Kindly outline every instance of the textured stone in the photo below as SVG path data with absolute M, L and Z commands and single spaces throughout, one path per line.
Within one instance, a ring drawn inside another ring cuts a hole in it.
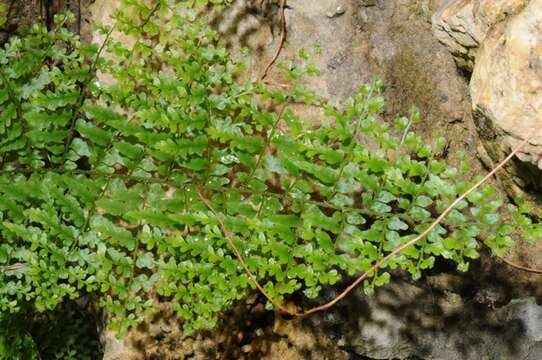
M 311 49 L 316 44 L 320 44 L 321 52 L 310 60 L 321 70 L 321 76 L 306 79 L 307 85 L 333 101 L 341 101 L 355 92 L 363 84 L 370 81 L 376 74 L 386 84 L 385 95 L 387 102 L 385 118 L 390 120 L 397 116 L 408 114 L 409 109 L 413 104 L 420 109 L 424 122 L 415 128 L 430 140 L 434 130 L 449 135 L 451 153 L 465 149 L 474 156 L 477 145 L 476 131 L 472 123 L 467 81 L 457 72 L 453 58 L 445 47 L 434 38 L 425 12 L 438 7 L 440 0 L 403 0 L 399 1 L 375 0 L 361 2 L 357 0 L 298 0 L 287 3 L 291 6 L 285 10 L 287 25 L 287 40 L 277 62 L 295 60 L 301 48 Z M 280 39 L 278 8 L 268 1 L 265 6 L 259 6 L 260 0 L 239 0 L 226 11 L 215 16 L 213 22 L 234 53 L 242 46 L 252 49 L 247 61 L 251 79 L 258 78 L 274 54 Z M 272 84 L 284 85 L 278 67 L 272 67 L 267 80 Z M 294 106 L 308 119 L 320 116 L 318 109 Z M 325 13 L 343 4 L 346 11 L 342 16 L 329 19 Z
M 531 135 L 532 131 L 541 123 L 542 97 L 542 29 L 542 12 L 540 0 L 461 0 L 451 1 L 443 0 L 441 7 L 433 16 L 433 30 L 436 37 L 447 46 L 454 55 L 458 65 L 473 71 L 470 86 L 474 120 L 483 146 L 478 146 L 477 154 L 487 167 L 492 168 L 506 157 L 517 144 Z M 541 173 L 542 135 L 538 135 L 499 173 L 499 181 L 506 192 L 512 197 L 520 196 L 535 200 L 540 198 L 539 192 L 542 188 Z M 527 266 L 536 267 L 542 266 L 542 260 L 537 255 L 542 245 L 520 241 L 512 251 L 514 257 Z
M 391 285 L 378 289 L 374 297 L 367 297 L 360 294 L 354 294 L 340 303 L 336 309 L 310 320 L 313 325 L 325 329 L 342 347 L 359 356 L 376 359 L 491 360 L 540 359 L 542 344 L 542 308 L 532 297 L 512 300 L 494 307 L 480 299 L 486 291 L 479 291 L 471 297 L 444 289 L 423 286 L 395 279 Z
M 491 29 L 498 23 L 504 20 L 507 16 L 515 14 L 523 8 L 528 0 L 443 0 L 440 10 L 437 11 L 432 18 L 434 34 L 440 41 L 448 47 L 454 56 L 459 67 L 472 70 L 477 50 Z
M 530 136 L 534 129 L 542 125 L 542 0 L 532 0 L 521 12 L 493 30 L 484 41 L 478 53 L 470 85 L 471 96 L 478 126 L 489 154 L 496 161 L 501 160 L 508 151 L 524 139 Z M 519 164 L 507 168 L 520 188 L 532 187 L 540 189 L 540 179 L 536 174 L 542 166 L 542 132 L 526 146 L 522 150 L 517 156 L 520 160 L 533 166 Z
M 144 357 L 141 351 L 123 341 L 116 338 L 116 333 L 108 330 L 102 332 L 101 336 L 101 340 L 104 347 L 104 356 L 103 360 L 143 360 Z

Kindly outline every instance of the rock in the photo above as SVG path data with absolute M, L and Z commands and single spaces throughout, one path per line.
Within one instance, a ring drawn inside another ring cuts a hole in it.
M 336 343 L 329 338 L 328 334 L 318 327 L 313 327 L 300 321 L 293 320 L 287 320 L 277 317 L 274 324 L 273 336 L 278 337 L 279 341 L 271 341 L 267 346 L 271 347 L 264 356 L 257 358 L 264 360 L 301 359 L 328 360 L 345 360 L 349 359 L 347 352 L 339 348 Z
M 101 333 L 101 339 L 104 349 L 104 356 L 103 360 L 143 360 L 144 358 L 143 354 L 137 349 L 124 341 L 116 339 L 116 333 L 106 330 Z
M 333 5 L 332 9 L 327 12 L 326 15 L 330 19 L 338 17 L 342 15 L 346 12 L 346 7 L 341 4 L 337 4 L 339 5 Z
M 467 82 L 457 72 L 453 58 L 445 47 L 433 37 L 431 27 L 419 4 L 428 9 L 435 9 L 439 0 L 403 0 L 399 1 L 379 0 L 318 0 L 298 0 L 285 10 L 288 37 L 277 62 L 297 59 L 300 48 L 312 49 L 315 44 L 320 44 L 321 52 L 310 60 L 321 70 L 321 76 L 306 79 L 307 85 L 333 101 L 343 100 L 358 90 L 361 84 L 369 82 L 375 75 L 383 79 L 386 86 L 387 109 L 385 117 L 390 120 L 399 115 L 405 115 L 413 104 L 420 109 L 425 122 L 416 129 L 431 138 L 434 130 L 450 135 L 450 153 L 467 148 L 473 155 L 477 145 L 476 132 L 472 122 Z M 268 9 L 254 5 L 248 0 L 238 0 L 228 10 L 215 16 L 213 23 L 235 54 L 242 45 L 251 48 L 251 55 L 246 59 L 251 79 L 256 79 L 274 55 L 280 39 L 278 35 L 279 10 L 275 8 Z M 329 21 L 322 17 L 329 11 L 337 9 L 337 5 L 343 5 L 347 11 L 341 16 Z M 280 71 L 274 66 L 266 79 L 272 84 L 283 84 Z M 317 118 L 321 115 L 316 109 L 295 107 L 308 118 Z
M 494 29 L 485 39 L 478 53 L 470 85 L 470 90 L 478 128 L 490 157 L 496 162 L 501 161 L 510 150 L 532 134 L 533 130 L 542 125 L 542 0 L 531 0 L 524 10 Z M 507 176 L 513 188 L 512 195 L 521 194 L 521 190 L 530 187 L 536 189 L 542 188 L 538 169 L 542 169 L 542 132 L 517 154 L 520 160 L 531 165 L 517 163 L 507 168 Z
M 379 1 L 378 6 L 362 9 L 366 19 L 363 26 L 363 32 L 369 47 L 366 57 L 369 65 L 369 71 L 381 77 L 386 85 L 387 114 L 391 117 L 407 113 L 412 105 L 419 107 L 424 122 L 414 129 L 431 141 L 433 132 L 438 131 L 444 134 L 450 140 L 450 154 L 465 148 L 469 152 L 476 147 L 477 139 L 476 132 L 472 122 L 467 82 L 457 71 L 453 58 L 447 49 L 432 34 L 431 27 L 423 10 L 424 4 L 428 9 L 435 6 L 435 2 L 403 0 L 401 1 Z
M 456 60 L 458 66 L 467 70 L 472 70 L 477 50 L 487 35 L 491 28 L 511 15 L 515 14 L 523 8 L 528 0 L 442 0 L 441 8 L 432 17 L 433 30 L 436 37 L 449 48 Z
M 386 119 L 391 120 L 396 116 L 408 114 L 409 109 L 413 104 L 420 109 L 425 123 L 415 128 L 432 140 L 433 130 L 450 135 L 450 153 L 466 148 L 474 156 L 477 143 L 476 131 L 473 124 L 467 83 L 457 71 L 453 58 L 445 46 L 433 37 L 431 27 L 422 9 L 436 9 L 440 0 L 403 0 L 399 1 L 379 0 L 296 0 L 286 10 L 287 40 L 277 62 L 298 59 L 299 48 L 312 49 L 315 44 L 320 44 L 321 53 L 313 56 L 311 60 L 321 71 L 321 76 L 306 79 L 306 85 L 333 101 L 341 101 L 356 92 L 362 84 L 369 82 L 375 75 L 381 78 L 386 86 Z M 278 8 L 259 6 L 260 1 L 238 0 L 225 11 L 213 17 L 213 25 L 221 33 L 232 53 L 238 53 L 240 48 L 244 46 L 252 50 L 246 61 L 250 79 L 257 79 L 275 53 L 280 40 L 279 31 L 280 14 Z M 309 119 L 317 119 L 323 114 L 314 108 L 301 107 L 296 105 L 295 109 Z M 270 70 L 267 80 L 272 84 L 284 84 L 281 74 L 276 66 Z M 325 14 L 331 10 L 335 11 L 340 4 L 347 10 L 343 15 L 326 22 Z
M 476 151 L 487 168 L 493 168 L 509 154 L 512 149 L 529 136 L 541 122 L 542 100 L 542 29 L 542 2 L 538 0 L 464 0 L 451 1 L 443 0 L 441 8 L 432 17 L 434 35 L 451 50 L 459 66 L 473 71 L 470 83 L 473 117 L 483 146 L 478 146 Z M 503 189 L 512 197 L 522 197 L 536 201 L 541 198 L 538 193 L 542 188 L 541 174 L 542 162 L 542 132 L 532 140 L 499 174 L 499 181 Z M 524 265 L 536 268 L 542 266 L 542 259 L 532 254 L 538 254 L 542 245 L 519 241 L 511 253 Z
M 540 28 L 542 21 L 541 0 L 442 0 L 441 8 L 432 16 L 432 25 L 435 36 L 450 49 L 459 67 L 473 71 L 470 86 L 474 119 L 484 146 L 481 156 L 488 167 L 492 167 L 506 157 L 513 147 L 529 136 L 540 120 L 542 79 L 541 71 L 542 65 L 542 32 Z M 517 159 L 510 163 L 500 177 L 504 187 L 511 196 L 525 196 L 526 189 L 542 189 L 539 170 L 542 166 L 542 135 L 536 138 L 522 150 Z
M 367 297 L 358 293 L 347 298 L 331 312 L 335 315 L 331 322 L 329 316 L 321 320 L 320 327 L 332 333 L 338 334 L 337 342 L 341 341 L 342 346 L 357 356 L 375 359 L 423 359 L 446 360 L 540 359 L 542 347 L 542 306 L 538 305 L 534 298 L 515 299 L 496 309 L 477 303 L 474 298 L 463 301 L 465 294 L 442 292 L 395 279 L 390 285 L 379 289 L 374 297 Z
M 377 4 L 377 0 L 361 0 L 361 6 L 366 7 L 376 6 Z

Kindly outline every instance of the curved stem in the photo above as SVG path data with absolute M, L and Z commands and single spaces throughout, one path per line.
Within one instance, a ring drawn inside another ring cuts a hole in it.
M 542 274 L 542 270 L 537 269 L 524 266 L 518 264 L 512 261 L 505 258 L 506 257 L 501 257 L 500 260 L 506 264 L 514 268 L 527 272 L 538 274 Z
M 542 130 L 542 125 L 539 125 L 529 137 L 524 140 L 500 163 L 491 171 L 479 181 L 461 195 L 445 209 L 437 219 L 420 234 L 410 241 L 397 247 L 396 249 L 378 261 L 368 270 L 359 277 L 336 297 L 332 300 L 322 305 L 313 308 L 302 313 L 290 314 L 296 316 L 303 317 L 325 310 L 329 309 L 343 299 L 364 280 L 371 274 L 391 259 L 398 255 L 401 251 L 414 245 L 427 235 L 438 225 L 443 221 L 446 217 L 458 204 L 479 187 L 487 181 L 509 162 L 518 152 Z
M 280 6 L 281 26 L 281 37 L 279 45 L 273 57 L 266 67 L 260 79 L 263 80 L 267 77 L 269 71 L 274 64 L 277 60 L 284 46 L 286 39 L 286 21 L 285 16 L 286 0 L 281 0 Z
M 284 313 L 291 313 L 279 303 L 271 297 L 263 287 L 258 281 L 256 277 L 249 268 L 244 259 L 241 253 L 233 241 L 233 234 L 226 227 L 224 223 L 217 212 L 211 204 L 209 200 L 202 195 L 200 191 L 198 191 L 198 196 L 211 212 L 218 223 L 221 230 L 233 252 L 243 268 L 245 272 L 249 277 L 253 283 L 260 292 L 275 308 Z

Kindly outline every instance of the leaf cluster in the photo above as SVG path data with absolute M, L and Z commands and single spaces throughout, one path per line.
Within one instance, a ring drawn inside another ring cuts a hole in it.
M 188 332 L 214 326 L 222 313 L 256 289 L 227 242 L 230 236 L 253 275 L 277 303 L 297 292 L 316 299 L 323 287 L 368 270 L 374 263 L 425 229 L 456 197 L 471 186 L 468 163 L 460 158 L 454 168 L 441 159 L 447 142 L 439 135 L 429 143 L 409 130 L 412 124 L 421 121 L 416 109 L 389 125 L 379 119 L 385 105 L 379 80 L 361 87 L 351 98 L 337 105 L 306 89 L 299 80 L 317 73 L 313 66 L 295 59 L 280 66 L 293 85 L 287 89 L 240 81 L 244 64 L 233 61 L 218 36 L 189 4 L 160 1 L 125 0 L 116 16 L 115 27 L 100 26 L 106 42 L 100 45 L 84 45 L 62 25 L 68 18 L 59 18 L 55 32 L 36 25 L 22 36 L 11 38 L 0 53 L 0 312 L 5 313 L 52 310 L 65 300 L 89 294 L 111 314 L 112 325 L 120 331 L 136 324 L 154 310 L 154 301 L 172 301 Z M 516 225 L 505 221 L 501 196 L 492 186 L 486 186 L 467 197 L 428 237 L 389 261 L 362 284 L 366 294 L 390 282 L 391 270 L 404 270 L 416 280 L 441 257 L 454 262 L 460 271 L 467 271 L 469 260 L 478 258 L 483 243 L 501 256 L 512 243 Z M 511 207 L 508 211 L 532 239 L 541 232 L 538 222 L 530 219 L 527 206 Z M 291 106 L 300 102 L 323 110 L 318 121 L 305 118 Z M 116 41 L 114 34 L 120 32 L 134 41 Z M 206 205 L 200 195 L 210 201 L 219 218 Z M 220 220 L 229 231 L 222 232 Z
M 61 305 L 53 311 L 44 313 L 30 314 L 0 314 L 0 359 L 19 360 L 58 359 L 67 360 L 86 359 L 91 360 L 103 357 L 103 350 L 95 326 L 95 319 L 91 318 L 90 313 L 73 303 Z

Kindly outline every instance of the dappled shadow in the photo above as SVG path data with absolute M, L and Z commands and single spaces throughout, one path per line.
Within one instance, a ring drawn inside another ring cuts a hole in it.
M 221 34 L 221 38 L 229 49 L 249 48 L 255 55 L 260 55 L 264 52 L 265 48 L 273 39 L 279 31 L 279 0 L 237 0 L 230 6 L 220 11 L 210 11 L 210 25 Z
M 84 296 L 75 301 L 66 301 L 58 306 L 55 310 L 42 313 L 37 313 L 32 316 L 27 316 L 26 320 L 36 348 L 40 355 L 40 359 L 61 359 L 68 358 L 70 354 L 77 354 L 77 358 L 84 359 L 101 359 L 103 356 L 103 349 L 99 337 L 98 329 L 96 321 L 96 315 L 90 305 L 88 296 Z
M 386 358 L 416 356 L 422 358 L 437 358 L 454 360 L 516 358 L 527 358 L 534 355 L 532 348 L 542 344 L 542 307 L 537 306 L 533 299 L 514 300 L 513 286 L 497 274 L 489 272 L 481 275 L 482 265 L 479 261 L 468 275 L 435 273 L 420 282 L 413 282 L 398 273 L 391 284 L 377 290 L 375 296 L 369 297 L 358 291 L 348 297 L 329 312 L 320 314 L 306 320 L 307 327 L 324 329 L 325 333 L 350 352 L 376 358 Z M 321 301 L 330 299 L 337 294 L 329 290 Z M 537 295 L 536 289 L 532 288 L 531 295 Z M 525 287 L 523 294 L 529 294 Z
M 510 359 L 539 360 L 542 349 L 542 307 L 537 305 L 534 299 L 542 294 L 534 281 L 517 282 L 517 277 L 510 276 L 510 271 L 485 254 L 481 260 L 472 263 L 470 272 L 464 274 L 456 273 L 454 264 L 440 259 L 434 268 L 421 281 L 412 281 L 402 273 L 395 273 L 390 284 L 376 290 L 375 296 L 366 296 L 358 289 L 328 311 L 316 314 L 306 319 L 289 319 L 264 309 L 265 298 L 256 294 L 241 302 L 230 311 L 221 314 L 217 328 L 190 336 L 183 334 L 181 322 L 175 314 L 174 304 L 161 304 L 166 307 L 138 329 L 140 337 L 130 337 L 136 340 L 135 347 L 149 359 L 331 359 L 335 360 L 362 359 L 407 359 L 411 360 L 434 358 L 449 360 Z M 306 309 L 330 300 L 353 279 L 349 279 L 324 290 L 322 296 L 311 303 L 299 293 L 290 300 Z
M 482 260 L 472 263 L 471 271 L 466 274 L 455 273 L 453 264 L 439 260 L 435 269 L 419 281 L 413 281 L 401 273 L 394 274 L 392 283 L 377 290 L 375 296 L 366 296 L 358 289 L 330 310 L 302 320 L 285 318 L 263 309 L 264 299 L 259 296 L 251 301 L 252 305 L 240 304 L 233 310 L 224 314 L 220 326 L 213 331 L 200 333 L 193 339 L 202 343 L 207 342 L 207 348 L 192 352 L 209 359 L 405 359 L 411 360 L 433 358 L 450 360 L 491 359 L 538 359 L 542 345 L 542 307 L 538 306 L 533 297 L 540 295 L 540 288 L 526 284 L 518 286 L 514 279 L 506 275 L 509 269 L 489 266 L 496 263 L 485 254 Z M 353 279 L 326 289 L 321 297 L 312 303 L 300 295 L 291 300 L 307 309 L 330 300 Z M 177 345 L 187 340 L 177 340 Z M 179 356 L 174 359 L 191 358 Z

